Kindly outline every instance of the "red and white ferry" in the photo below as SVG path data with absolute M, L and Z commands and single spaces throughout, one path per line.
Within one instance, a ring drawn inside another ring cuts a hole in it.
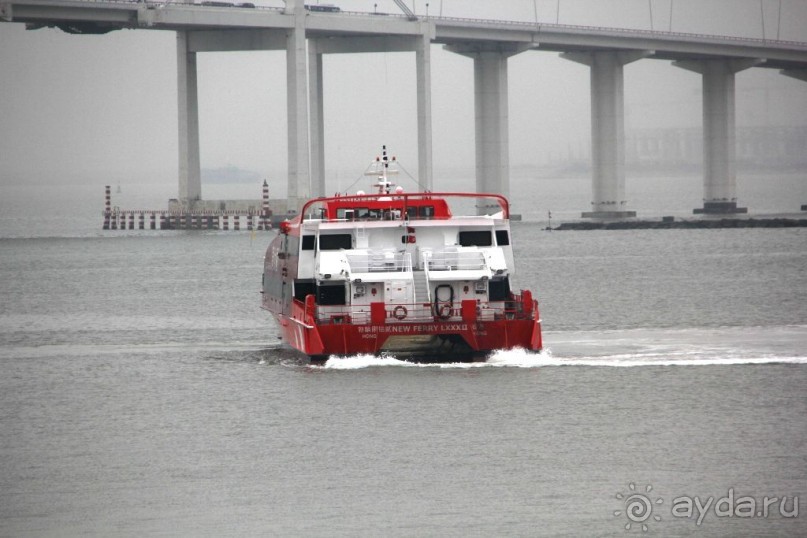
M 279 233 L 267 248 L 264 264 L 262 307 L 274 315 L 286 342 L 315 361 L 323 361 L 331 355 L 376 354 L 388 353 L 397 357 L 436 362 L 483 359 L 494 350 L 518 348 L 537 351 L 542 348 L 541 325 L 537 303 L 530 291 L 513 292 L 511 288 L 515 270 L 509 222 L 509 202 L 499 194 L 417 192 L 408 193 L 390 183 L 388 176 L 395 171 L 385 151 L 370 173 L 377 177 L 374 194 L 339 195 L 309 200 L 294 220 L 281 223 Z M 457 211 L 464 206 L 471 209 L 463 216 Z M 490 214 L 475 215 L 482 208 Z

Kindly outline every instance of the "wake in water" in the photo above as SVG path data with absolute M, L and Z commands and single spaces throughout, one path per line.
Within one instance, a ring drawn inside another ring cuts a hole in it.
M 375 367 L 398 367 L 458 369 L 515 367 L 528 368 L 568 366 L 603 367 L 678 366 L 716 366 L 746 364 L 807 364 L 807 356 L 802 352 L 807 336 L 807 327 L 803 326 L 779 327 L 659 330 L 646 329 L 622 331 L 548 333 L 546 341 L 550 342 L 554 351 L 546 349 L 538 354 L 521 349 L 500 350 L 493 353 L 483 362 L 433 363 L 417 363 L 399 359 L 392 355 L 376 356 L 370 355 L 332 356 L 322 365 L 313 368 L 348 370 Z
M 515 367 L 522 368 L 556 367 L 561 366 L 616 367 L 662 366 L 704 366 L 750 364 L 772 364 L 776 363 L 807 364 L 807 357 L 759 357 L 695 358 L 677 357 L 668 359 L 635 355 L 607 356 L 592 358 L 556 357 L 548 349 L 539 353 L 529 352 L 522 349 L 496 351 L 484 362 L 428 363 L 419 363 L 398 359 L 391 355 L 377 356 L 363 354 L 351 356 L 331 356 L 322 366 L 312 366 L 312 368 L 339 370 L 350 370 L 374 367 L 399 367 L 457 369 Z
M 351 356 L 332 356 L 319 368 L 328 369 L 341 369 L 345 370 L 387 366 L 425 368 L 456 369 L 464 369 L 490 367 L 516 367 L 531 368 L 546 365 L 542 358 L 551 357 L 550 351 L 544 351 L 540 353 L 529 352 L 523 349 L 495 351 L 486 361 L 470 362 L 430 363 L 408 361 L 399 359 L 392 355 L 377 356 L 366 354 L 362 354 Z

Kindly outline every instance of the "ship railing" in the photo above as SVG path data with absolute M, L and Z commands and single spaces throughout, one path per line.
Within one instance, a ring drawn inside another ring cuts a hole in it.
M 363 205 L 365 201 L 374 202 L 389 201 L 389 215 L 385 214 L 380 210 L 372 215 L 368 212 L 363 220 L 394 218 L 404 220 L 410 220 L 416 218 L 404 209 L 410 206 L 409 201 L 451 199 L 453 205 L 457 199 L 475 200 L 478 207 L 492 208 L 496 211 L 490 217 L 510 220 L 509 203 L 505 197 L 499 194 L 489 193 L 447 192 L 426 192 L 408 193 L 404 192 L 387 195 L 373 194 L 352 195 L 316 198 L 307 201 L 300 212 L 304 220 L 311 218 L 315 220 L 346 221 L 354 220 L 360 216 L 355 212 L 351 215 L 325 215 L 319 207 L 325 207 L 330 203 L 356 203 L 357 207 Z M 444 219 L 453 218 L 455 211 L 448 211 L 444 214 L 428 215 L 417 215 L 418 220 Z
M 361 273 L 382 272 L 412 272 L 412 266 L 411 254 L 407 253 L 397 252 L 392 249 L 384 249 L 382 250 L 372 250 L 365 253 L 346 254 L 347 261 L 350 268 L 351 274 Z
M 486 268 L 486 261 L 483 252 L 475 250 L 471 251 L 447 249 L 433 251 L 428 259 L 424 261 L 424 266 L 429 271 L 456 271 L 481 270 Z
M 424 278 L 426 290 L 426 295 L 427 301 L 431 304 L 432 300 L 431 293 L 431 285 L 429 269 L 429 262 L 431 258 L 432 252 L 430 251 L 422 251 L 421 253 Z
M 513 294 L 506 300 L 478 303 L 471 314 L 472 318 L 466 319 L 463 315 L 463 303 L 457 300 L 453 304 L 413 303 L 396 303 L 383 305 L 383 325 L 399 324 L 471 321 L 521 320 L 533 319 L 538 310 L 537 303 L 528 292 L 523 294 Z M 322 325 L 379 325 L 379 320 L 373 321 L 373 306 L 367 305 L 322 305 L 314 308 L 313 317 L 316 323 Z
M 315 313 L 315 318 L 318 324 L 338 324 L 361 325 L 366 325 L 370 323 L 370 305 L 345 306 L 318 306 Z
M 314 318 L 319 325 L 372 325 L 371 305 L 346 305 L 334 306 L 317 306 Z M 397 303 L 384 305 L 384 324 L 407 323 L 426 323 L 433 322 L 437 319 L 433 312 L 432 304 L 427 303 Z

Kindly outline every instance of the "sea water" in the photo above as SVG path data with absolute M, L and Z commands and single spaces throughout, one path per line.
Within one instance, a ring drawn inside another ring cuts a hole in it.
M 807 229 L 759 229 L 544 232 L 542 199 L 554 197 L 554 212 L 573 212 L 572 190 L 545 186 L 546 196 L 533 193 L 532 217 L 513 226 L 518 288 L 532 289 L 540 303 L 546 349 L 538 355 L 516 350 L 495 352 L 486 363 L 423 365 L 386 357 L 351 356 L 312 366 L 280 343 L 275 323 L 259 307 L 262 257 L 273 232 L 101 232 L 102 188 L 3 187 L 0 212 L 0 536 L 280 535 L 369 536 L 613 535 L 798 536 L 807 533 Z M 679 197 L 671 211 L 682 213 L 691 201 Z

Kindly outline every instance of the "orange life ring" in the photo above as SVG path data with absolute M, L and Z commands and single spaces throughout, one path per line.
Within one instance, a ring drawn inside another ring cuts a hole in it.
M 399 305 L 393 310 L 393 315 L 396 319 L 401 320 L 405 319 L 407 316 L 408 312 L 405 306 Z

